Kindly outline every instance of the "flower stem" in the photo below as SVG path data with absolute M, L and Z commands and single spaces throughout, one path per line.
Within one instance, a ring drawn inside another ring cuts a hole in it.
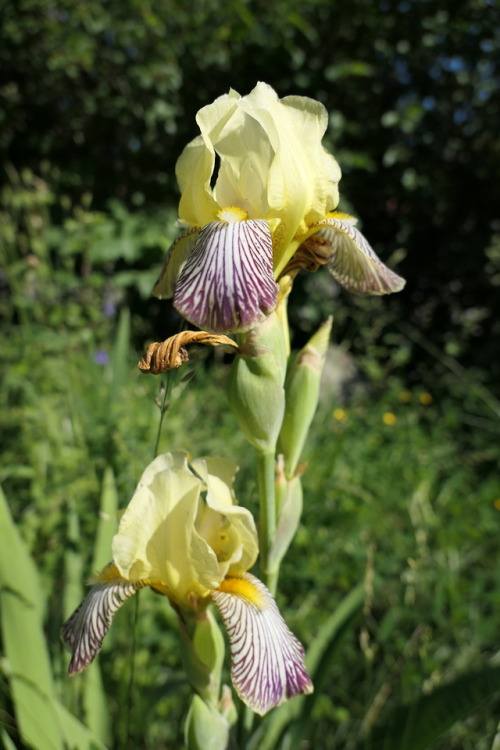
M 269 570 L 269 560 L 275 538 L 277 521 L 276 514 L 275 475 L 275 453 L 257 453 L 257 470 L 260 506 L 260 520 L 261 574 L 264 582 L 274 595 L 276 587 L 278 570 Z
M 170 406 L 170 400 L 172 389 L 172 376 L 170 372 L 168 372 L 165 377 L 165 381 L 162 388 L 160 409 L 160 416 L 153 453 L 153 459 L 158 455 L 160 441 L 163 422 L 164 417 Z

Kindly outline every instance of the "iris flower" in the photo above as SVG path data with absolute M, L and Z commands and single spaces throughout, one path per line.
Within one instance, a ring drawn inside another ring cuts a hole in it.
M 224 333 L 250 330 L 262 321 L 277 305 L 277 281 L 296 252 L 312 235 L 318 235 L 329 251 L 327 266 L 334 277 L 347 289 L 358 294 L 383 294 L 400 290 L 405 282 L 383 264 L 354 224 L 355 218 L 338 212 L 340 169 L 334 157 L 326 151 L 321 142 L 328 123 L 328 113 L 321 103 L 306 97 L 291 96 L 280 99 L 270 86 L 261 82 L 244 98 L 233 90 L 198 111 L 197 119 L 201 134 L 188 144 L 177 162 L 176 173 L 180 188 L 179 223 L 185 230 L 169 249 L 164 269 L 153 291 L 158 298 L 173 298 L 174 307 L 189 321 L 208 332 Z
M 147 467 L 127 508 L 121 516 L 119 527 L 112 544 L 113 561 L 95 578 L 89 594 L 62 628 L 62 639 L 73 652 L 68 673 L 77 674 L 90 664 L 101 648 L 103 640 L 119 607 L 141 588 L 149 586 L 155 591 L 167 596 L 181 617 L 202 612 L 211 601 L 215 603 L 228 633 L 232 660 L 231 675 L 234 686 L 241 699 L 253 710 L 262 715 L 292 696 L 312 692 L 312 684 L 305 668 L 303 647 L 286 625 L 270 593 L 263 583 L 248 572 L 258 556 L 257 535 L 253 518 L 249 511 L 235 503 L 232 487 L 236 466 L 223 458 L 196 459 L 189 464 L 185 453 L 167 453 L 159 456 Z

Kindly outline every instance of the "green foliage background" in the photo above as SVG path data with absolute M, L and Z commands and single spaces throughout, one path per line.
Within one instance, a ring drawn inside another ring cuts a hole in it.
M 245 95 L 262 79 L 283 95 L 302 94 L 322 100 L 331 115 L 325 142 L 343 167 L 342 207 L 356 214 L 376 251 L 409 280 L 405 292 L 386 299 L 358 300 L 343 294 L 324 273 L 298 279 L 291 310 L 295 347 L 333 310 L 335 342 L 355 357 L 357 392 L 326 393 L 305 458 L 315 467 L 305 477 L 306 502 L 303 523 L 283 571 L 281 600 L 291 627 L 309 644 L 343 596 L 372 572 L 380 586 L 333 656 L 308 729 L 309 747 L 350 748 L 396 704 L 488 662 L 498 650 L 499 357 L 500 213 L 495 181 L 500 173 L 500 8 L 487 0 L 391 0 L 238 2 L 227 0 L 137 2 L 0 0 L 0 288 L 2 485 L 18 529 L 38 568 L 44 601 L 43 624 L 59 698 L 86 723 L 94 714 L 82 687 L 68 688 L 57 632 L 92 568 L 104 478 L 113 476 L 118 505 L 124 505 L 151 454 L 156 436 L 158 383 L 133 371 L 145 342 L 176 332 L 179 320 L 166 304 L 150 299 L 150 291 L 175 230 L 177 191 L 173 168 L 183 146 L 196 134 L 195 111 L 232 87 Z M 162 603 L 142 596 L 131 747 L 179 747 L 185 699 L 173 620 Z M 227 374 L 224 362 L 198 368 L 193 384 L 176 399 L 162 439 L 162 449 L 189 449 L 193 455 L 228 452 L 241 464 L 238 493 L 242 503 L 255 504 L 253 468 L 221 396 Z M 109 710 L 108 726 L 93 722 L 112 747 L 124 746 L 131 613 L 125 613 L 100 661 Z M 490 750 L 497 726 L 492 703 L 435 747 Z M 0 720 L 20 748 L 8 662 L 1 660 Z M 434 396 L 430 406 L 419 401 L 425 391 Z M 386 412 L 397 416 L 393 426 L 383 422 Z M 341 406 L 345 420 L 331 416 Z

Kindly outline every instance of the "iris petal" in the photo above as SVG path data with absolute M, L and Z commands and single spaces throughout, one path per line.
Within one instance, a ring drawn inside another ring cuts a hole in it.
M 149 580 L 163 581 L 170 591 L 174 600 L 181 606 L 189 607 L 192 595 L 202 598 L 208 597 L 210 590 L 219 585 L 224 576 L 220 572 L 215 552 L 196 530 L 195 521 L 201 500 L 200 493 L 203 488 L 201 480 L 192 473 L 188 466 L 186 454 L 178 452 L 159 455 L 145 471 L 133 496 L 121 518 L 118 533 L 114 536 L 112 544 L 113 560 L 121 575 L 130 581 Z
M 62 641 L 72 650 L 72 656 L 69 668 L 69 675 L 78 674 L 88 666 L 101 649 L 104 638 L 108 631 L 115 613 L 135 592 L 146 584 L 140 581 L 132 583 L 121 578 L 115 566 L 111 564 L 105 570 L 107 579 L 94 585 L 87 596 L 63 626 L 61 633 Z
M 331 217 L 311 226 L 319 228 L 315 236 L 321 237 L 331 245 L 331 254 L 327 264 L 328 270 L 338 283 L 350 292 L 362 295 L 382 295 L 400 291 L 405 285 L 405 280 L 387 267 L 378 257 L 362 233 L 349 221 Z
M 233 684 L 242 701 L 261 716 L 295 695 L 312 693 L 313 687 L 304 664 L 304 648 L 286 625 L 271 594 L 264 584 L 247 572 L 239 578 L 228 578 L 211 594 L 226 627 L 230 643 L 232 663 L 231 672 Z
M 265 318 L 276 307 L 277 289 L 273 276 L 273 252 L 271 234 L 268 223 L 263 220 L 247 220 L 227 223 L 218 221 L 211 222 L 200 231 L 193 250 L 181 273 L 175 289 L 174 305 L 181 315 L 200 328 L 216 333 L 244 331 L 251 329 Z
M 223 561 L 226 566 L 223 575 L 239 576 L 253 566 L 258 556 L 258 536 L 253 517 L 248 510 L 237 504 L 232 487 L 237 468 L 233 462 L 223 458 L 213 457 L 208 457 L 204 459 L 198 459 L 191 462 L 192 469 L 203 479 L 207 487 L 206 504 L 208 510 L 226 522 L 227 528 L 223 533 L 225 540 L 223 544 L 219 543 L 222 554 L 218 554 L 219 566 Z
M 176 283 L 196 242 L 197 236 L 200 230 L 199 228 L 193 228 L 181 234 L 172 244 L 168 250 L 164 266 L 152 292 L 154 296 L 160 299 L 167 299 L 173 297 Z

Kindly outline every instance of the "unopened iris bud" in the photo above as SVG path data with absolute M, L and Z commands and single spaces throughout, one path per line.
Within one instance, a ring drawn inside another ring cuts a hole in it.
M 287 369 L 288 359 L 290 350 L 287 309 L 287 295 L 284 295 L 278 305 L 277 309 L 260 325 L 249 335 L 255 343 L 261 346 L 266 347 L 272 352 L 276 360 L 281 378 L 281 384 L 284 385 Z
M 198 620 L 193 639 L 194 648 L 199 657 L 208 668 L 209 672 L 208 697 L 213 704 L 218 703 L 220 698 L 221 680 L 221 674 L 224 660 L 225 648 L 224 638 L 218 625 L 211 611 L 207 610 L 204 617 Z
M 215 707 L 205 702 L 202 698 L 195 694 L 186 717 L 185 730 L 185 743 L 188 750 L 225 750 L 229 747 L 230 727 L 227 720 Z
M 288 480 L 293 477 L 308 434 L 309 428 L 318 404 L 321 377 L 332 324 L 331 316 L 320 328 L 298 354 L 287 376 L 285 385 L 286 399 L 285 413 L 278 443 L 278 451 L 284 454 L 285 460 L 285 473 Z
M 284 383 L 286 368 L 287 349 L 282 324 L 275 312 L 263 324 L 247 334 L 233 363 L 228 388 L 228 397 L 230 406 L 240 427 L 248 441 L 262 454 L 274 451 L 282 423 L 285 405 Z
M 289 480 L 285 477 L 284 468 L 284 458 L 281 453 L 277 458 L 275 485 L 278 516 L 278 523 L 275 538 L 269 556 L 269 567 L 273 569 L 278 568 L 296 534 L 300 521 L 303 502 L 303 496 L 300 476 L 306 464 L 299 466 L 293 478 Z
M 218 704 L 220 698 L 221 676 L 225 650 L 224 641 L 221 631 L 211 611 L 207 610 L 197 617 L 192 636 L 191 638 L 186 631 L 181 630 L 182 635 L 181 646 L 182 658 L 189 682 L 196 691 L 208 702 L 214 705 Z

